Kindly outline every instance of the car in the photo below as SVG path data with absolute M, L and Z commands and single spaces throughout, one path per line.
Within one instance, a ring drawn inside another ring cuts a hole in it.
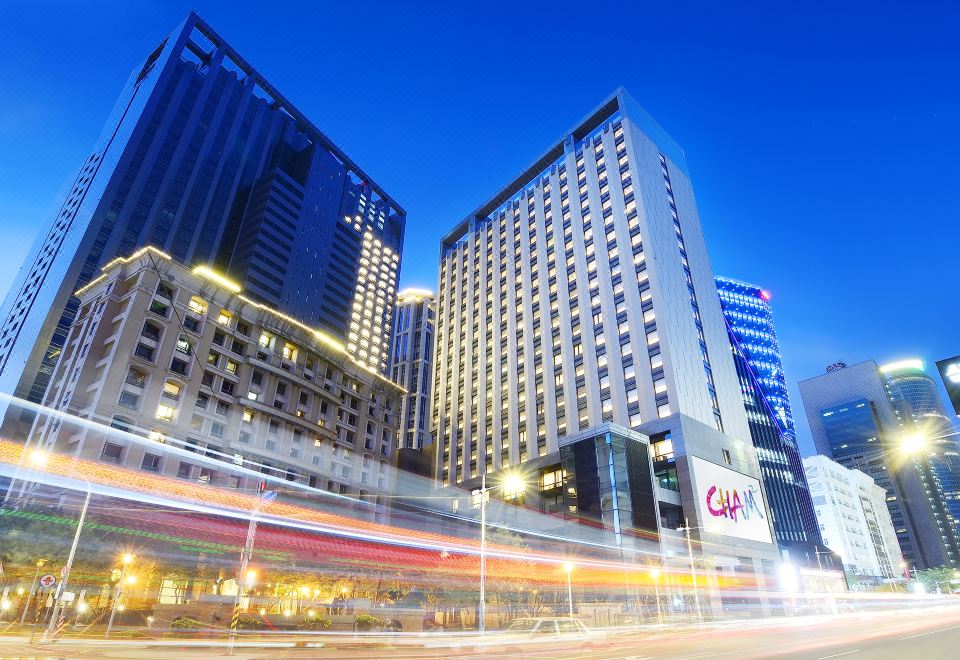
M 507 634 L 528 637 L 533 639 L 554 640 L 573 640 L 590 642 L 603 636 L 599 633 L 591 630 L 580 620 L 572 617 L 526 617 L 512 620 L 507 629 Z

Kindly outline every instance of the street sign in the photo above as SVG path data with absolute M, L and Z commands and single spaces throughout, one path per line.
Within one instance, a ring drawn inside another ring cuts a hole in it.
M 75 592 L 65 591 L 59 596 L 63 602 L 72 602 L 75 598 Z
M 275 500 L 278 496 L 278 492 L 274 490 L 268 490 L 261 493 L 261 500 L 264 505 L 269 503 Z
M 54 575 L 50 574 L 44 574 L 39 580 L 40 585 L 45 588 L 49 588 L 55 585 L 57 581 L 57 579 Z
M 61 568 L 60 573 L 60 579 L 63 580 L 66 574 L 66 566 L 65 566 Z

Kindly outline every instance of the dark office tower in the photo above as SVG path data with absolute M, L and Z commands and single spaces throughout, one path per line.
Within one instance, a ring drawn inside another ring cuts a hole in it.
M 135 67 L 94 148 L 84 160 L 49 227 L 40 233 L 0 311 L 0 392 L 40 401 L 78 306 L 75 291 L 96 277 L 101 267 L 118 255 L 128 255 L 140 247 L 152 244 L 184 264 L 212 264 L 253 296 L 308 324 L 322 328 L 351 348 L 356 358 L 378 371 L 385 373 L 396 278 L 405 222 L 405 212 L 366 174 L 196 15 L 192 15 Z
M 903 425 L 887 388 L 887 381 L 876 362 L 871 360 L 856 365 L 837 367 L 825 374 L 798 383 L 817 451 L 846 467 L 865 472 L 887 491 L 887 502 L 900 546 L 906 561 L 918 568 L 960 565 L 960 535 L 953 523 L 946 497 L 935 467 L 935 457 L 931 457 L 933 445 L 916 442 L 917 430 L 911 425 Z
M 817 552 L 822 543 L 810 493 L 793 429 L 793 423 L 776 335 L 769 303 L 769 294 L 758 287 L 733 280 L 716 277 L 717 287 L 729 334 L 733 356 L 743 396 L 751 438 L 756 447 L 765 489 L 773 514 L 773 526 L 781 552 L 788 558 L 817 566 Z
M 398 448 L 403 449 L 420 449 L 430 443 L 430 404 L 433 370 L 433 342 L 435 325 L 433 293 L 422 289 L 405 289 L 398 294 L 391 350 L 391 379 L 406 390 L 401 403 Z

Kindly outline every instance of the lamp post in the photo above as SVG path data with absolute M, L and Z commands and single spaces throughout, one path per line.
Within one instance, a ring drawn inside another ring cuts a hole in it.
M 26 617 L 36 584 L 40 570 L 46 563 L 46 559 L 39 559 L 36 564 L 36 569 L 30 589 L 27 596 L 22 615 L 20 619 L 20 626 L 24 625 Z
M 661 624 L 662 622 L 660 600 L 659 587 L 658 579 L 660 574 L 659 570 L 654 568 L 649 571 L 649 575 L 654 582 L 655 588 L 655 592 L 657 616 L 657 623 Z
M 49 621 L 48 626 L 44 634 L 45 638 L 55 633 L 62 607 L 62 596 L 66 591 L 79 541 L 92 495 L 92 485 L 85 477 L 79 477 L 86 483 L 86 492 L 78 520 L 77 527 L 63 572 L 62 579 L 56 591 Z M 42 467 L 49 460 L 49 453 L 39 448 L 31 451 L 28 459 L 35 467 Z
M 563 567 L 566 574 L 568 590 L 568 609 L 569 617 L 573 618 L 574 615 L 573 610 L 573 605 L 572 588 L 571 575 L 575 565 L 570 561 L 564 563 Z
M 702 616 L 701 607 L 699 599 L 696 571 L 693 556 L 690 532 L 692 529 L 689 525 L 689 521 L 685 517 L 684 526 L 680 527 L 676 530 L 685 532 L 687 546 L 693 585 L 693 590 L 697 615 L 698 621 L 702 621 Z
M 127 553 L 122 556 L 121 561 L 121 572 L 117 584 L 109 618 L 105 634 L 106 639 L 110 636 L 115 616 L 121 595 L 127 568 L 135 559 L 134 555 Z
M 256 577 L 255 571 L 248 571 L 249 560 L 252 553 L 258 520 L 257 516 L 261 510 L 277 497 L 277 492 L 265 490 L 266 482 L 261 482 L 258 487 L 258 496 L 251 513 L 245 545 L 242 552 L 240 569 L 237 581 L 237 587 L 228 638 L 227 655 L 233 655 L 241 596 L 245 588 L 249 586 Z
M 480 551 L 480 565 L 479 608 L 478 630 L 481 634 L 485 632 L 485 623 L 486 605 L 485 601 L 486 577 L 486 508 L 488 491 L 498 487 L 517 493 L 522 493 L 525 485 L 522 479 L 517 475 L 508 475 L 500 485 L 488 488 L 486 482 L 486 471 L 481 476 L 480 500 L 481 526 Z

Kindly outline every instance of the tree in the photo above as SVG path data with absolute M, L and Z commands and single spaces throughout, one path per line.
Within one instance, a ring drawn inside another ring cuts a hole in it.
M 933 593 L 939 590 L 944 593 L 951 593 L 956 588 L 960 587 L 960 571 L 954 568 L 945 566 L 941 567 L 933 568 L 917 571 L 914 577 L 923 584 L 926 591 Z

